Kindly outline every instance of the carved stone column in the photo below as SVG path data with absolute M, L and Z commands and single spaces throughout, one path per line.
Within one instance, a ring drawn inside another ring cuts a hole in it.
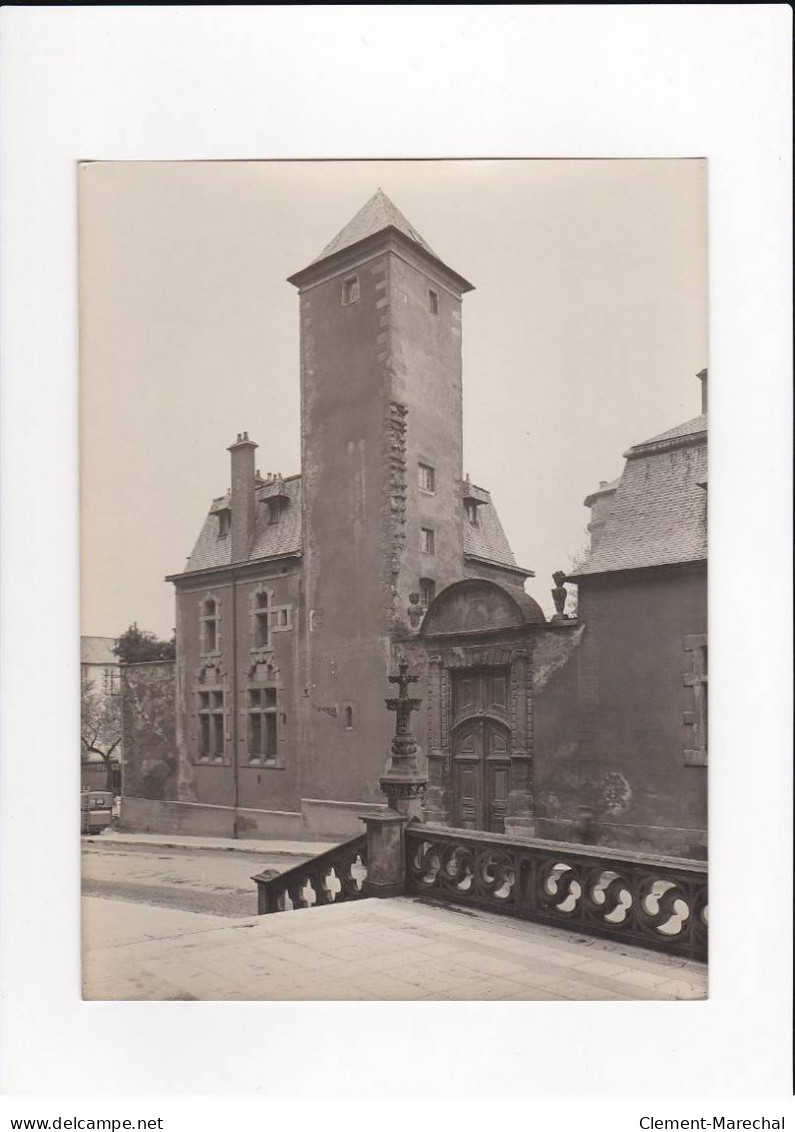
M 428 717 L 428 785 L 425 796 L 424 805 L 427 820 L 436 823 L 447 824 L 449 816 L 448 773 L 446 754 L 443 744 L 447 720 L 446 674 L 442 657 L 435 656 L 430 658 L 428 669 L 429 712 Z
M 505 833 L 515 836 L 535 837 L 533 759 L 531 665 L 529 655 L 524 649 L 512 655 L 510 696 L 512 741 L 511 754 L 511 784 L 505 821 Z
M 408 673 L 408 664 L 403 658 L 399 664 L 399 675 L 389 677 L 390 682 L 399 685 L 399 696 L 385 700 L 388 710 L 396 712 L 396 731 L 391 744 L 391 751 L 384 776 L 380 780 L 381 789 L 386 796 L 390 809 L 408 818 L 423 820 L 423 798 L 428 778 L 421 770 L 420 751 L 410 726 L 410 715 L 421 706 L 421 699 L 408 697 L 408 685 L 417 681 L 419 676 Z

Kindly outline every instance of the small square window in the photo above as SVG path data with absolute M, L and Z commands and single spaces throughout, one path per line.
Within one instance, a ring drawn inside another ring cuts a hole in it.
M 431 466 L 420 463 L 418 476 L 420 490 L 430 493 L 435 493 L 435 469 Z
M 438 315 L 439 307 L 439 297 L 438 293 L 432 290 L 429 290 L 429 311 L 434 315 Z
M 422 553 L 430 554 L 434 554 L 434 532 L 432 529 L 423 527 L 420 531 L 420 548 Z
M 349 305 L 358 301 L 360 295 L 359 278 L 355 276 L 343 281 L 342 288 L 342 305 Z

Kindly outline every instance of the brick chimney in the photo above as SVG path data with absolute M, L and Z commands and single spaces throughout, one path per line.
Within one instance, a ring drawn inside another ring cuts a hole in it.
M 708 410 L 707 407 L 707 389 L 708 369 L 704 368 L 696 375 L 701 382 L 701 410 L 702 414 L 706 414 Z
M 248 438 L 247 431 L 237 435 L 237 441 L 227 449 L 231 454 L 231 562 L 239 562 L 247 559 L 254 529 L 255 509 L 255 451 L 258 446 Z

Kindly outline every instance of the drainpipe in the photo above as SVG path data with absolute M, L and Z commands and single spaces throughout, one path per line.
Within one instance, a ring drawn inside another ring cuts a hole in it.
M 233 800 L 233 838 L 238 839 L 239 770 L 238 738 L 239 734 L 238 671 L 237 595 L 237 574 L 233 568 L 232 579 L 232 660 L 231 680 L 232 714 L 232 738 Z

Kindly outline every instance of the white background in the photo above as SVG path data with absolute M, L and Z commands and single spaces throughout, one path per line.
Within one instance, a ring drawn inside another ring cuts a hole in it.
M 353 1106 L 345 1120 L 494 1122 L 506 1098 L 531 1094 L 657 1097 L 790 1093 L 791 992 L 790 497 L 790 9 L 784 5 L 638 6 L 625 7 L 5 8 L 2 51 L 2 489 L 3 493 L 2 652 L 2 1084 L 11 1094 L 182 1094 L 381 1095 L 379 1108 Z M 710 181 L 711 929 L 710 999 L 707 1003 L 349 1004 L 82 1003 L 79 998 L 77 790 L 78 680 L 76 161 L 80 159 L 266 158 L 307 156 L 708 156 Z M 639 1115 L 701 1116 L 696 1101 L 604 1101 L 580 1110 L 534 1099 L 508 1118 L 535 1127 L 637 1128 Z M 128 1109 L 136 1115 L 179 1115 L 200 1129 L 243 1119 L 243 1110 L 138 1099 Z M 326 1121 L 329 1110 L 295 1104 L 244 1109 L 247 1122 Z M 88 1115 L 84 1101 L 41 1099 L 29 1112 Z M 406 1097 L 457 1097 L 455 1104 L 405 1106 Z M 123 1115 L 120 1100 L 94 1102 L 93 1115 Z M 746 1115 L 778 1115 L 759 1101 L 745 1104 Z M 706 1110 L 740 1115 L 738 1101 Z M 486 1110 L 465 1098 L 489 1097 Z

